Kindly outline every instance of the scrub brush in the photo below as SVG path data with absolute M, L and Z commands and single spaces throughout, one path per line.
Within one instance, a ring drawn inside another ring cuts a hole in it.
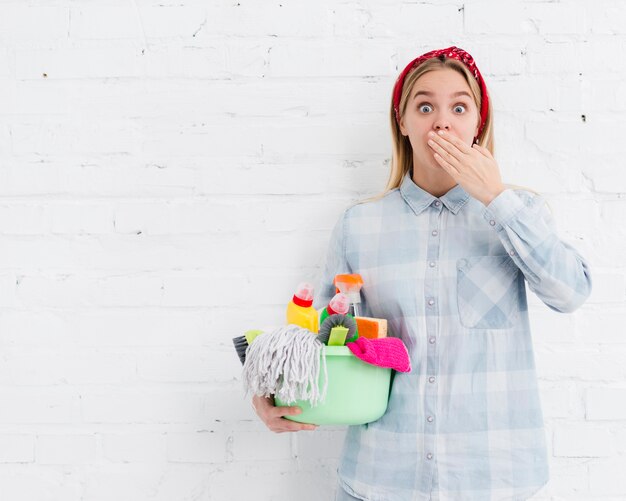
M 248 330 L 241 336 L 236 337 L 232 339 L 238 356 L 242 365 L 245 363 L 246 351 L 248 347 L 252 342 L 258 335 L 264 332 L 261 330 Z
M 351 315 L 336 314 L 328 316 L 323 322 L 319 330 L 317 339 L 324 344 L 331 346 L 339 346 L 344 345 L 346 341 L 351 342 L 355 341 L 358 337 L 357 326 L 355 319 Z

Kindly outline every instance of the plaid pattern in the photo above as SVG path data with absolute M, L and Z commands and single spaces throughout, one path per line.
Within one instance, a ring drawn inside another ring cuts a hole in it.
M 506 256 L 473 256 L 459 260 L 457 268 L 457 295 L 460 321 L 463 326 L 471 328 L 494 328 L 513 327 L 519 319 L 519 311 L 517 306 L 519 302 L 519 290 L 516 286 L 519 276 L 519 270 L 512 259 Z
M 319 310 L 334 296 L 333 277 L 339 273 L 359 273 L 363 276 L 362 315 L 388 319 L 390 335 L 400 337 L 408 347 L 413 369 L 410 373 L 394 372 L 387 413 L 376 422 L 348 428 L 338 470 L 339 481 L 347 492 L 357 498 L 372 501 L 414 501 L 419 500 L 466 501 L 526 500 L 541 489 L 549 479 L 545 434 L 529 324 L 525 283 L 552 310 L 570 313 L 582 305 L 592 291 L 589 263 L 571 246 L 558 238 L 551 215 L 542 197 L 525 190 L 506 189 L 486 207 L 457 185 L 438 199 L 419 187 L 407 175 L 400 186 L 375 202 L 357 203 L 346 209 L 334 227 L 314 304 Z

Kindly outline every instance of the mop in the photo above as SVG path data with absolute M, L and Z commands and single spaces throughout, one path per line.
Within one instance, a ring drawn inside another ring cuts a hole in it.
M 290 324 L 257 336 L 247 349 L 243 369 L 242 379 L 246 397 L 250 391 L 258 396 L 269 397 L 272 393 L 288 404 L 301 400 L 308 400 L 312 408 L 326 398 L 328 381 L 325 352 L 325 345 L 317 339 L 317 335 L 307 329 Z M 322 390 L 319 389 L 320 361 L 324 372 L 324 384 Z

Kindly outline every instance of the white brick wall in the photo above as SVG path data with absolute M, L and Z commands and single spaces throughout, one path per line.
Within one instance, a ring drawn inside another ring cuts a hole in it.
M 626 97 L 626 7 L 621 0 L 402 2 L 395 0 L 350 2 L 150 0 L 2 0 L 0 8 L 0 487 L 6 501 L 304 500 L 332 499 L 344 427 L 321 427 L 315 432 L 276 435 L 266 430 L 242 395 L 239 363 L 230 340 L 247 329 L 279 322 L 294 283 L 317 278 L 330 230 L 342 208 L 354 200 L 380 191 L 386 179 L 390 152 L 388 109 L 394 79 L 407 62 L 421 52 L 455 44 L 472 53 L 489 85 L 495 109 L 496 155 L 504 181 L 533 187 L 549 198 L 561 236 L 575 243 L 593 264 L 593 294 L 584 306 L 569 316 L 551 311 L 529 291 L 529 302 L 550 450 L 551 481 L 536 500 L 617 500 L 626 498 L 626 329 L 626 161 L 625 123 Z

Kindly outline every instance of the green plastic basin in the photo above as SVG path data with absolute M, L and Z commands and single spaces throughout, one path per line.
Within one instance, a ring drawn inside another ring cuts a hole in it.
M 298 406 L 302 408 L 302 413 L 298 415 L 283 416 L 293 421 L 321 425 L 355 425 L 368 423 L 380 419 L 387 409 L 391 374 L 392 369 L 375 366 L 367 363 L 354 356 L 347 346 L 326 346 L 326 356 L 328 379 L 327 397 L 313 408 L 308 401 L 299 400 L 294 403 L 287 403 L 275 396 L 275 406 Z M 320 392 L 323 388 L 324 380 L 323 367 L 320 367 L 319 386 Z

